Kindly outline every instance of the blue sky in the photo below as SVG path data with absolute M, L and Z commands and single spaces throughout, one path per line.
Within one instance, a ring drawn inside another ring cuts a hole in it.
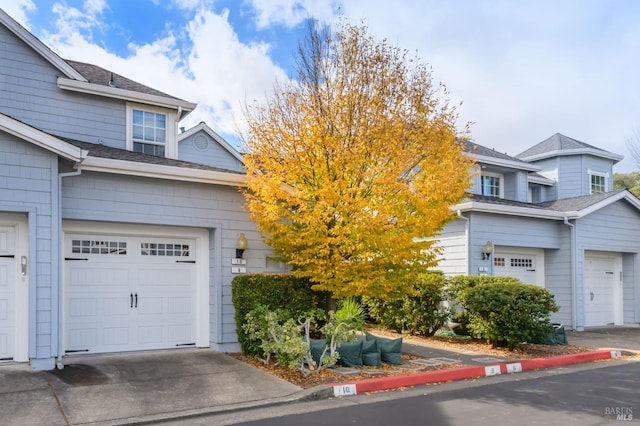
M 386 38 L 401 48 L 408 49 L 433 67 L 435 81 L 447 84 L 452 102 L 461 102 L 459 128 L 471 121 L 471 137 L 481 144 L 514 155 L 557 132 L 627 157 L 614 170 L 622 173 L 639 169 L 627 151 L 626 143 L 640 128 L 640 2 L 632 0 L 541 0 L 533 2 L 518 0 L 272 0 L 12 0 L 1 7 L 64 58 L 93 63 L 200 105 L 181 125 L 189 127 L 203 120 L 234 144 L 238 132 L 243 130 L 242 105 L 247 101 L 264 99 L 276 80 L 292 77 L 291 66 L 298 40 L 304 35 L 304 20 L 311 17 L 332 25 L 340 15 L 355 23 L 364 21 L 373 37 Z

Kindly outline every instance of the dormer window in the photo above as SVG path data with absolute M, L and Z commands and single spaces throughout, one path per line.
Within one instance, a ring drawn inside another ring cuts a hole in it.
M 607 176 L 606 174 L 599 173 L 589 170 L 590 178 L 590 193 L 593 194 L 603 193 L 606 192 Z
M 131 151 L 162 157 L 173 158 L 177 158 L 176 130 L 176 112 L 166 109 L 153 107 L 148 105 L 128 103 L 127 106 L 127 149 Z
M 133 151 L 163 157 L 165 156 L 166 133 L 166 115 L 148 111 L 132 109 L 132 129 Z
M 503 191 L 503 177 L 501 174 L 486 172 L 482 172 L 481 177 L 481 187 L 482 195 L 486 196 L 495 197 L 502 197 Z

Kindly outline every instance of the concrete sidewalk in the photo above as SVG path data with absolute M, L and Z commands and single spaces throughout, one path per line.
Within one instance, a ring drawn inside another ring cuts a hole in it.
M 333 386 L 323 386 L 305 390 L 224 354 L 207 349 L 183 349 L 179 350 L 121 354 L 65 357 L 65 370 L 48 372 L 34 372 L 25 364 L 0 364 L 0 423 L 10 425 L 72 425 L 86 424 L 109 425 L 141 423 L 170 418 L 186 418 L 203 414 L 287 403 L 313 398 L 333 396 Z M 463 379 L 477 376 L 477 369 L 518 360 L 492 358 L 484 354 L 429 345 L 420 345 L 406 343 L 402 351 L 433 360 L 440 359 L 447 363 L 454 361 L 442 381 Z M 608 328 L 579 332 L 568 332 L 569 343 L 596 348 L 609 348 L 640 352 L 640 328 Z M 396 377 L 391 385 L 398 386 L 414 385 L 406 380 L 416 374 Z M 585 356 L 570 358 L 571 363 L 593 360 Z M 540 368 L 544 364 L 535 364 L 533 368 Z

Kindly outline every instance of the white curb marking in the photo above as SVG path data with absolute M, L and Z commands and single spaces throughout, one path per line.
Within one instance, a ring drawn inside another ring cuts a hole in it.
M 334 396 L 352 396 L 357 395 L 357 391 L 356 386 L 355 384 L 345 384 L 343 385 L 333 386 L 333 390 Z
M 512 373 L 523 372 L 521 363 L 513 363 L 511 364 L 506 364 L 507 373 Z
M 485 369 L 485 376 L 501 375 L 500 366 L 498 365 L 493 365 L 491 366 L 486 366 Z
M 617 350 L 612 350 L 611 353 L 611 358 L 620 358 L 622 356 L 621 351 Z

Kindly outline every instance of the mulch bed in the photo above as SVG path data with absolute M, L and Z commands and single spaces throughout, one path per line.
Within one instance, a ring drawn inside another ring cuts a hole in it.
M 374 334 L 385 337 L 392 338 L 402 337 L 406 343 L 425 344 L 453 350 L 460 349 L 500 358 L 525 359 L 554 356 L 587 352 L 594 350 L 593 348 L 573 345 L 560 345 L 554 346 L 530 344 L 521 344 L 511 352 L 506 348 L 492 348 L 490 344 L 482 340 L 441 337 L 429 337 L 405 335 L 377 329 L 368 331 Z M 305 377 L 298 371 L 293 371 L 278 365 L 273 360 L 267 365 L 260 360 L 237 353 L 230 353 L 229 355 L 263 370 L 273 375 L 305 389 L 324 384 L 330 385 L 336 383 L 349 382 L 377 377 L 366 373 L 361 373 L 347 376 L 329 369 Z M 365 367 L 368 369 L 377 370 L 384 376 L 414 374 L 420 372 L 451 368 L 453 365 L 431 366 L 425 367 L 418 370 L 401 370 L 395 365 L 383 363 L 381 368 Z M 421 358 L 410 354 L 402 353 L 403 365 L 412 359 Z M 455 364 L 456 368 L 462 364 Z

